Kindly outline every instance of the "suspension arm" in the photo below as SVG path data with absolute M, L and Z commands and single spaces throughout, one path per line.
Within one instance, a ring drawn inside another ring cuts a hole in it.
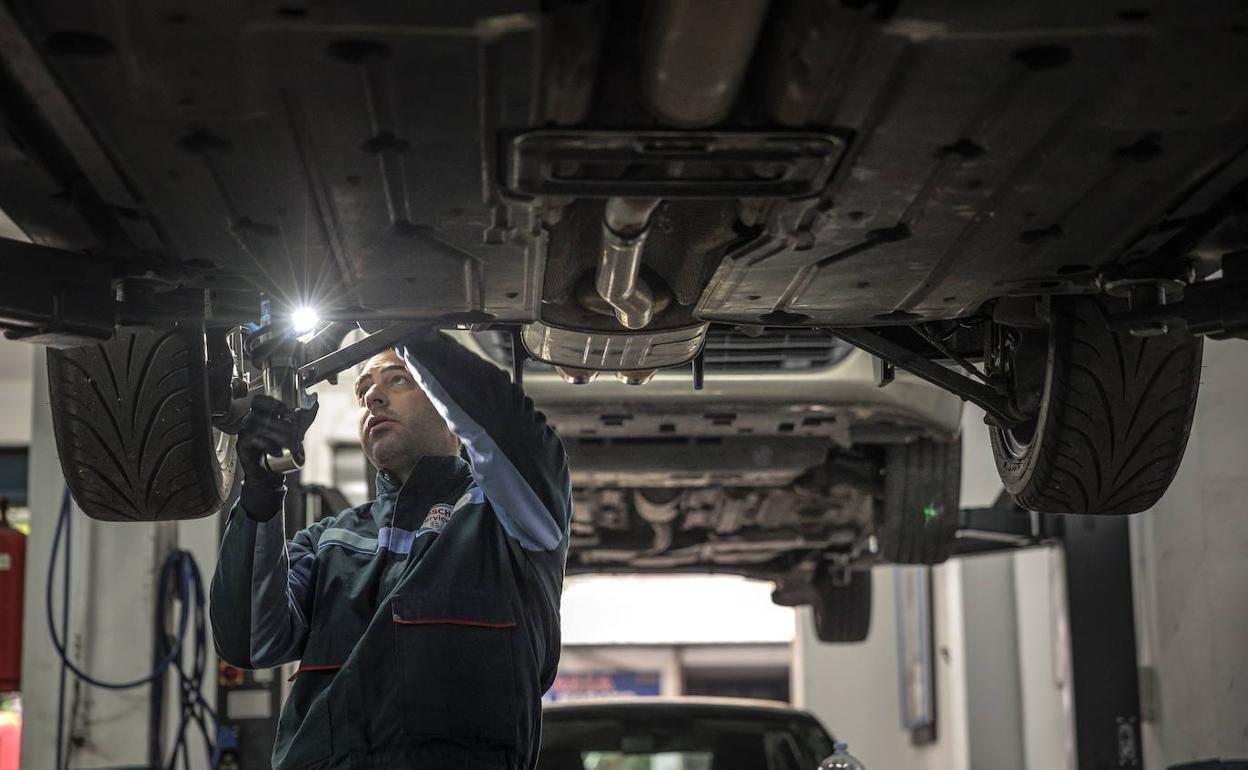
M 987 385 L 946 367 L 876 332 L 861 327 L 828 329 L 831 333 L 845 341 L 895 366 L 983 408 L 993 423 L 1002 427 L 1010 427 L 1023 421 L 1024 417 L 1015 410 L 1007 396 Z

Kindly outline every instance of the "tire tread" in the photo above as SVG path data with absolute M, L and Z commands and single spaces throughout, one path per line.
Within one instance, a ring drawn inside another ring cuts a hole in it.
M 1065 297 L 1053 300 L 1053 366 L 1043 428 L 1021 462 L 1007 456 L 1000 430 L 993 429 L 994 454 L 1006 486 L 1019 504 L 1030 510 L 1049 513 L 1128 514 L 1150 509 L 1167 489 L 1181 462 L 1194 415 L 1203 347 L 1200 338 L 1177 331 L 1164 336 L 1139 338 L 1109 331 L 1107 301 L 1088 297 Z
M 961 441 L 941 442 L 926 440 L 918 440 L 904 445 L 889 447 L 886 454 L 886 471 L 884 497 L 881 514 L 877 519 L 876 534 L 881 556 L 887 561 L 903 564 L 935 564 L 947 560 L 952 550 L 958 520 L 961 477 Z M 928 505 L 937 507 L 938 515 L 930 518 L 924 513 Z
M 827 576 L 816 583 L 816 597 L 813 605 L 815 630 L 819 641 L 833 643 L 862 642 L 869 636 L 872 606 L 872 577 L 870 572 L 853 572 L 847 585 L 835 585 Z
M 163 330 L 120 331 L 114 340 L 101 345 L 48 352 L 49 390 L 55 435 L 65 479 L 78 503 L 90 517 L 107 521 L 150 521 L 190 519 L 212 514 L 223 505 L 232 481 L 231 462 L 223 470 L 216 454 L 207 393 L 202 329 L 177 327 Z

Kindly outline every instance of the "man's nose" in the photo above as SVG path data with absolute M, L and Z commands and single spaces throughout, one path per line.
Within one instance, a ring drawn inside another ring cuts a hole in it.
M 378 384 L 373 384 L 367 390 L 365 396 L 365 403 L 367 407 L 380 406 L 385 406 L 388 400 L 383 388 Z

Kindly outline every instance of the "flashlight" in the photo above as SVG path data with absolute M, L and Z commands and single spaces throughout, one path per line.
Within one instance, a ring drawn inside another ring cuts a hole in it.
M 319 313 L 313 308 L 306 306 L 302 306 L 294 310 L 291 316 L 291 321 L 294 331 L 298 334 L 302 335 L 314 330 L 320 321 Z

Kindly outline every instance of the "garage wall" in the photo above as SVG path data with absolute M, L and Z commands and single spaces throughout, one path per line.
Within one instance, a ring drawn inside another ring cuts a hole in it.
M 1182 466 L 1171 489 L 1152 511 L 1132 517 L 1132 543 L 1135 562 L 1137 633 L 1141 664 L 1155 669 L 1157 686 L 1153 706 L 1159 721 L 1144 724 L 1146 767 L 1165 767 L 1180 762 L 1213 758 L 1248 758 L 1248 510 L 1248 408 L 1244 396 L 1248 373 L 1248 345 L 1240 341 L 1206 342 L 1203 379 L 1193 431 Z
M 564 644 L 558 669 L 561 674 L 612 671 L 653 671 L 659 673 L 660 694 L 664 696 L 679 696 L 685 692 L 683 672 L 690 668 L 789 668 L 791 661 L 791 652 L 788 644 L 728 644 L 682 645 L 672 644 L 586 645 Z
M 678 648 L 666 645 L 641 646 L 629 645 L 625 646 L 565 646 L 561 653 L 559 668 L 560 674 L 611 671 L 654 671 L 659 673 L 660 693 L 663 697 L 680 695 L 682 691 L 681 676 L 681 665 Z
M 967 660 L 974 662 L 966 667 L 970 770 L 1074 768 L 1073 730 L 1070 710 L 1069 650 L 1066 629 L 1064 571 L 1060 548 L 1037 548 L 962 559 L 962 579 Z M 967 508 L 992 506 L 1003 490 L 995 468 L 983 411 L 968 404 L 964 413 L 962 503 Z
M 1076 764 L 1074 739 L 1070 648 L 1069 641 L 1063 549 L 1052 547 L 1019 551 L 1011 556 L 1017 629 L 1017 648 L 1023 734 L 1024 767 L 1028 770 L 1048 770 L 1054 768 L 1074 768 Z
M 894 567 L 880 567 L 873 571 L 872 627 L 867 641 L 856 644 L 823 644 L 814 634 L 812 611 L 807 607 L 798 610 L 798 631 L 794 646 L 794 704 L 815 714 L 867 767 L 954 770 L 968 767 L 968 733 L 965 676 L 966 659 L 962 631 L 961 565 L 954 561 L 933 570 L 933 586 L 938 734 L 938 742 L 921 748 L 911 745 L 909 732 L 901 726 L 900 692 L 897 659 Z
M 963 620 L 967 659 L 974 662 L 966 671 L 968 731 L 968 766 L 970 770 L 1030 767 L 1025 761 L 1021 659 L 1018 635 L 1018 616 L 1013 553 L 1000 553 L 961 559 L 964 615 Z M 961 496 L 963 508 L 991 507 L 1003 491 L 992 457 L 987 426 L 984 422 L 982 410 L 968 405 L 963 416 L 963 458 Z
M 1013 555 L 1007 553 L 969 557 L 962 560 L 966 657 L 975 663 L 967 670 L 968 722 L 972 727 L 969 744 L 971 770 L 1025 767 L 1020 660 L 1014 576 Z
M 29 446 L 31 435 L 31 416 L 30 407 L 33 396 L 33 375 L 37 354 L 41 365 L 43 360 L 43 349 L 29 344 L 0 339 L 0 406 L 0 446 Z
M 307 462 L 302 471 L 302 479 L 306 483 L 333 484 L 333 446 L 344 443 L 358 443 L 358 408 L 351 390 L 354 373 L 346 372 L 342 376 L 338 385 L 322 383 L 311 389 L 318 396 L 319 408 L 317 418 L 305 436 Z
M 774 584 L 730 575 L 577 575 L 566 578 L 561 604 L 563 645 L 624 645 L 752 643 L 789 645 L 794 637 L 794 609 L 776 605 L 770 600 Z

